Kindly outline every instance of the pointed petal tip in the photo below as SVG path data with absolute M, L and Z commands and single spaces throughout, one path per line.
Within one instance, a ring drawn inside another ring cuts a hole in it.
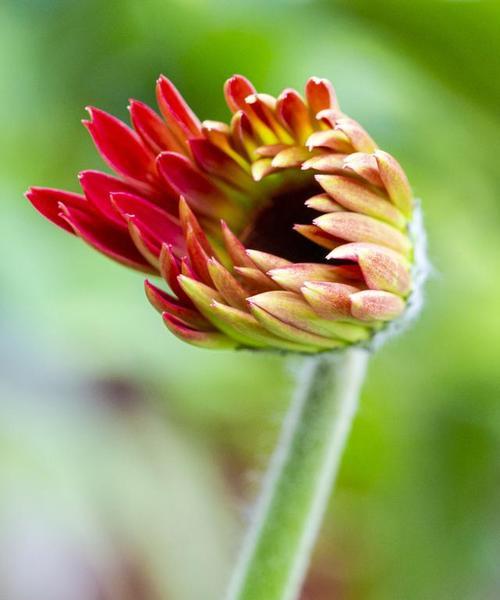
M 333 249 L 330 253 L 327 254 L 326 258 L 329 260 L 333 259 L 340 260 L 356 260 L 357 256 L 356 252 L 352 249 L 351 244 L 345 244 Z

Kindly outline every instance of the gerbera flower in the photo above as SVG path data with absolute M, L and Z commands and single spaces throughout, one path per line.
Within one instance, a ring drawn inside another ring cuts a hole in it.
M 358 123 L 341 112 L 332 85 L 326 80 L 313 77 L 306 84 L 304 98 L 291 88 L 283 91 L 278 98 L 257 92 L 247 79 L 235 75 L 225 83 L 225 98 L 233 115 L 229 124 L 213 121 L 200 122 L 169 80 L 161 76 L 157 83 L 157 98 L 161 116 L 141 102 L 132 100 L 129 107 L 133 129 L 104 111 L 89 107 L 90 120 L 84 122 L 100 154 L 117 175 L 85 170 L 79 176 L 83 194 L 34 186 L 27 192 L 28 200 L 50 221 L 81 238 L 102 253 L 127 266 L 164 277 L 168 291 L 146 280 L 146 293 L 153 306 L 162 313 L 165 324 L 178 337 L 197 346 L 267 348 L 314 353 L 368 340 L 389 321 L 404 313 L 412 286 L 413 247 L 408 231 L 414 205 L 408 179 L 396 159 L 381 149 Z

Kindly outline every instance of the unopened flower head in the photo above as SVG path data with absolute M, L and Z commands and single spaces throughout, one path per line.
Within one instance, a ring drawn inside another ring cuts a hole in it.
M 46 218 L 120 263 L 163 278 L 169 290 L 146 280 L 146 294 L 170 330 L 184 341 L 207 348 L 271 348 L 297 352 L 316 353 L 368 341 L 388 322 L 403 314 L 412 288 L 413 243 L 408 231 L 414 204 L 406 175 L 395 158 L 381 149 L 358 123 L 341 112 L 332 85 L 326 80 L 313 77 L 306 84 L 304 97 L 288 88 L 277 97 L 257 92 L 247 79 L 236 75 L 225 83 L 225 97 L 233 116 L 229 124 L 215 121 L 200 122 L 171 82 L 163 76 L 157 81 L 157 98 L 161 116 L 140 101 L 130 101 L 131 127 L 103 111 L 89 107 L 90 120 L 84 122 L 100 154 L 117 175 L 91 170 L 79 173 L 82 194 L 40 187 L 30 188 L 27 197 Z

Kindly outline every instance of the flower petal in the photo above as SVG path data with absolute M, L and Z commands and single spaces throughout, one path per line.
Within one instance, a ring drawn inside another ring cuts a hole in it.
M 375 186 L 382 187 L 384 185 L 380 175 L 378 165 L 374 155 L 361 152 L 357 152 L 347 156 L 344 161 L 344 168 L 353 172 L 363 178 L 371 184 Z
M 266 273 L 272 269 L 288 266 L 292 264 L 291 262 L 287 260 L 282 258 L 265 252 L 249 249 L 245 251 L 252 261 L 262 272 Z
M 283 288 L 287 290 L 299 293 L 302 287 L 306 281 L 339 282 L 345 283 L 347 271 L 341 266 L 337 266 L 315 263 L 297 263 L 286 267 L 273 269 L 268 272 L 268 275 Z M 346 278 L 351 280 L 351 277 Z
M 354 342 L 366 339 L 370 333 L 366 328 L 354 324 L 328 320 L 320 317 L 314 312 L 307 302 L 295 293 L 286 291 L 270 291 L 252 297 L 248 300 L 251 305 L 258 307 L 282 322 L 289 325 L 316 335 L 335 338 L 339 340 Z
M 405 308 L 405 303 L 400 296 L 383 291 L 377 290 L 364 290 L 351 295 L 352 314 L 356 318 L 363 321 L 388 321 L 392 320 L 401 314 Z
M 85 197 L 80 194 L 69 192 L 62 190 L 50 188 L 34 187 L 29 188 L 25 195 L 37 211 L 50 221 L 56 225 L 70 233 L 75 234 L 74 229 L 61 214 L 60 204 L 64 204 L 65 206 L 77 208 L 86 212 L 94 212 Z M 94 217 L 98 220 L 98 216 Z
M 292 227 L 297 232 L 320 246 L 329 250 L 333 249 L 344 243 L 343 240 L 335 238 L 324 231 L 315 225 L 297 224 Z
M 387 291 L 403 296 L 407 295 L 411 288 L 410 266 L 408 261 L 395 251 L 375 244 L 367 243 L 349 243 L 335 249 L 328 255 L 329 259 L 354 261 L 358 263 L 363 273 L 366 282 L 369 288 Z
M 400 231 L 394 227 L 378 220 L 363 214 L 348 212 L 333 212 L 314 219 L 313 223 L 331 235 L 352 242 L 368 242 L 389 247 L 406 256 L 408 256 L 411 249 L 411 244 L 408 237 Z
M 287 130 L 280 124 L 275 115 L 276 101 L 273 97 L 266 94 L 252 94 L 245 99 L 245 105 L 242 109 L 249 119 L 255 132 L 256 132 L 263 144 L 273 144 L 281 142 L 288 144 L 292 144 L 294 139 Z
M 312 157 L 311 151 L 309 151 L 305 146 L 291 146 L 278 153 L 272 160 L 271 166 L 279 168 L 287 168 L 300 167 L 306 161 Z
M 198 309 L 209 321 L 213 322 L 213 320 L 210 308 L 213 301 L 223 302 L 222 296 L 215 290 L 203 283 L 185 275 L 179 275 L 178 281 L 184 292 L 191 300 Z
M 346 344 L 338 339 L 328 338 L 314 334 L 288 324 L 282 321 L 259 306 L 250 299 L 249 300 L 250 308 L 253 315 L 261 324 L 267 330 L 274 335 L 299 344 L 306 344 L 318 351 L 322 349 L 332 349 L 341 347 Z
M 235 112 L 244 108 L 245 108 L 245 99 L 250 95 L 256 93 L 256 90 L 248 79 L 241 75 L 234 75 L 226 81 L 224 88 L 224 92 L 227 104 L 232 112 Z
M 117 211 L 122 217 L 123 221 L 127 223 L 128 217 L 134 216 L 137 220 L 147 225 L 149 231 L 158 241 L 160 247 L 163 243 L 167 243 L 178 249 L 179 254 L 185 251 L 185 244 L 180 225 L 178 220 L 164 211 L 140 197 L 133 194 L 121 192 L 111 193 L 111 200 Z
M 247 344 L 251 346 L 260 347 L 273 347 L 282 350 L 297 352 L 317 352 L 316 348 L 303 344 L 295 343 L 276 336 L 271 333 L 262 326 L 253 315 L 238 309 L 215 302 L 212 303 L 212 310 L 219 320 L 224 322 L 227 329 L 227 334 L 236 336 L 240 339 L 247 339 Z
M 181 303 L 166 292 L 157 287 L 147 280 L 145 280 L 145 288 L 146 296 L 155 309 L 162 314 L 165 313 L 178 319 L 188 326 L 197 329 L 205 331 L 213 330 L 213 326 L 197 311 L 182 305 Z
M 187 327 L 182 321 L 164 312 L 163 319 L 165 324 L 174 335 L 183 341 L 195 346 L 211 349 L 231 349 L 236 348 L 239 344 L 222 333 L 211 331 L 201 331 Z
M 353 211 L 365 214 L 385 221 L 401 229 L 406 225 L 406 220 L 403 214 L 392 204 L 369 189 L 364 185 L 347 177 L 335 175 L 317 175 L 315 178 L 324 190 L 336 201 L 347 209 Z
M 221 228 L 224 244 L 234 266 L 255 268 L 255 265 L 247 254 L 245 246 L 241 242 L 232 232 L 228 225 L 223 221 L 221 221 Z
M 179 261 L 174 254 L 172 246 L 163 243 L 159 258 L 159 269 L 162 276 L 174 294 L 183 302 L 188 304 L 192 304 L 191 300 L 185 293 L 178 282 L 178 278 L 181 273 Z
M 238 111 L 233 117 L 231 123 L 231 130 L 235 145 L 242 155 L 246 155 L 252 161 L 259 157 L 258 156 L 255 151 L 260 145 L 256 138 L 253 128 L 247 115 L 242 111 Z
M 201 136 L 201 123 L 171 81 L 162 75 L 157 81 L 156 91 L 158 106 L 166 121 L 168 126 L 173 132 L 178 141 L 181 143 L 188 139 Z
M 120 192 L 137 193 L 137 190 L 132 186 L 113 176 L 97 171 L 89 170 L 79 173 L 79 180 L 86 197 L 91 205 L 100 213 L 117 226 L 126 229 L 126 224 L 111 201 L 111 192 Z
M 356 287 L 343 283 L 313 282 L 307 281 L 301 289 L 302 294 L 308 303 L 318 315 L 327 319 L 347 319 L 351 317 L 351 303 L 350 298 L 352 294 L 360 290 Z
M 201 169 L 210 175 L 214 175 L 243 190 L 248 190 L 253 187 L 253 180 L 246 171 L 225 152 L 208 140 L 202 138 L 190 140 L 190 146 L 193 157 L 196 162 Z
M 158 168 L 161 175 L 176 191 L 180 195 L 184 196 L 188 203 L 198 214 L 215 218 L 226 212 L 233 212 L 227 198 L 221 190 L 204 175 L 196 169 L 186 157 L 173 152 L 163 152 L 157 159 Z
M 301 96 L 294 89 L 286 89 L 281 94 L 278 99 L 276 107 L 276 112 L 282 123 L 291 131 L 295 138 L 300 144 L 304 144 L 307 139 L 313 132 L 308 108 Z
M 332 200 L 332 198 L 328 194 L 324 193 L 313 196 L 307 200 L 306 199 L 305 205 L 310 208 L 317 211 L 325 213 L 341 212 L 345 210 L 342 206 Z
M 155 174 L 154 155 L 144 145 L 138 134 L 114 116 L 96 108 L 87 107 L 91 120 L 84 120 L 83 123 L 91 135 L 98 150 L 105 161 L 117 172 L 128 178 L 149 183 L 154 182 Z
M 73 229 L 75 233 L 90 245 L 102 253 L 122 264 L 135 269 L 146 272 L 156 272 L 140 253 L 130 238 L 128 233 L 104 222 L 96 220 L 93 216 L 77 208 L 65 204 L 62 208 L 62 216 Z
M 411 216 L 412 206 L 412 192 L 407 178 L 405 173 L 396 159 L 389 154 L 378 149 L 375 153 L 375 158 L 377 162 L 381 178 L 393 203 L 407 216 Z
M 230 305 L 245 311 L 247 307 L 246 299 L 248 295 L 244 288 L 240 285 L 227 269 L 215 259 L 211 258 L 208 262 L 208 269 L 213 283 L 226 302 Z
M 257 268 L 235 266 L 234 270 L 238 277 L 238 278 L 249 291 L 249 293 L 254 294 L 266 291 L 279 289 L 279 286 L 269 277 Z
M 166 124 L 155 111 L 145 104 L 139 101 L 131 100 L 130 102 L 129 109 L 133 126 L 142 139 L 145 145 L 155 154 L 168 150 L 183 153 L 183 148 Z
M 305 144 L 309 149 L 318 148 L 326 148 L 336 152 L 348 154 L 352 152 L 352 147 L 346 135 L 340 131 L 329 129 L 324 131 L 317 131 L 310 135 Z
M 301 169 L 306 170 L 312 169 L 326 173 L 338 174 L 342 173 L 345 167 L 344 157 L 347 155 L 338 153 L 328 153 L 312 156 L 303 162 Z
M 150 231 L 146 224 L 135 217 L 127 216 L 128 230 L 130 237 L 137 249 L 145 259 L 155 270 L 159 270 L 159 255 L 161 251 L 161 241 L 157 239 L 155 235 Z
M 343 117 L 336 120 L 335 128 L 337 131 L 341 131 L 347 136 L 353 147 L 356 151 L 369 153 L 373 152 L 378 148 L 374 141 L 359 123 L 352 119 L 347 117 Z
M 278 167 L 273 166 L 273 159 L 269 158 L 263 158 L 257 160 L 253 162 L 251 168 L 252 176 L 255 182 L 259 182 L 266 176 L 279 170 Z
M 208 266 L 208 261 L 211 256 L 207 254 L 198 239 L 194 231 L 189 224 L 185 233 L 185 234 L 188 253 L 191 265 L 194 271 L 201 280 L 209 286 L 213 285 Z
M 313 115 L 315 115 L 322 110 L 333 108 L 338 108 L 338 104 L 334 88 L 330 81 L 324 78 L 312 77 L 307 81 L 305 90 L 307 101 Z
M 229 156 L 245 171 L 249 173 L 250 171 L 250 164 L 241 154 L 237 152 L 233 146 L 233 141 L 231 137 L 231 129 L 227 124 L 217 121 L 207 120 L 202 122 L 202 132 L 205 138 L 224 152 Z

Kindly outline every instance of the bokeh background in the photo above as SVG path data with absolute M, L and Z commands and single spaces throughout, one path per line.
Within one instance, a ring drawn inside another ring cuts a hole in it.
M 248 353 L 209 352 L 186 347 L 168 333 L 143 296 L 142 277 L 110 262 L 44 221 L 22 197 L 30 184 L 77 189 L 76 171 L 102 166 L 80 121 L 85 104 L 96 105 L 125 119 L 129 96 L 154 103 L 154 81 L 160 72 L 173 79 L 201 118 L 227 119 L 221 91 L 223 80 L 237 71 L 249 76 L 260 90 L 277 93 L 286 85 L 301 88 L 310 74 L 332 78 L 344 110 L 363 123 L 381 146 L 400 158 L 425 209 L 434 272 L 428 286 L 425 312 L 412 330 L 383 348 L 372 360 L 361 407 L 303 596 L 310 600 L 492 600 L 500 597 L 500 396 L 500 3 L 475 1 L 347 1 L 327 2 L 280 0 L 217 1 L 201 0 L 3 0 L 0 6 L 0 192 L 0 599 L 10 600 L 219 600 L 288 399 L 291 383 L 284 358 Z

